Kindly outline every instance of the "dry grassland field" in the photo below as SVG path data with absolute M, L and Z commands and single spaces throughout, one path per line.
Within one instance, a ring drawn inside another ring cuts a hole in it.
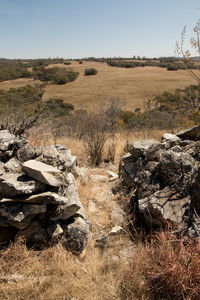
M 185 70 L 171 71 L 158 67 L 148 67 L 126 68 L 113 67 L 109 66 L 105 63 L 93 62 L 83 62 L 83 64 L 73 61 L 71 65 L 67 66 L 63 64 L 50 65 L 49 67 L 61 67 L 70 68 L 80 73 L 78 78 L 74 81 L 63 85 L 57 85 L 49 84 L 47 85 L 43 99 L 46 100 L 50 98 L 61 98 L 66 102 L 74 105 L 76 109 L 91 109 L 101 107 L 107 103 L 109 98 L 116 97 L 120 99 L 124 105 L 124 109 L 133 110 L 138 107 L 142 108 L 147 100 L 160 94 L 165 91 L 172 91 L 178 88 L 182 88 L 195 83 L 191 76 Z M 16 88 L 28 84 L 34 84 L 38 82 L 32 79 L 17 79 L 0 83 L 0 89 Z M 87 68 L 94 68 L 98 70 L 97 76 L 84 76 L 84 70 Z

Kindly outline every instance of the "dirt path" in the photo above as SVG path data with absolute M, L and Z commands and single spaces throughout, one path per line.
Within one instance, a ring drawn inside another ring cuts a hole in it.
M 82 173 L 78 180 L 79 195 L 82 203 L 89 217 L 91 224 L 91 228 L 92 234 L 91 239 L 92 243 L 92 247 L 98 247 L 102 249 L 105 255 L 109 256 L 113 259 L 118 260 L 125 263 L 130 262 L 133 256 L 133 251 L 135 250 L 135 246 L 130 238 L 130 234 L 128 230 L 126 214 L 119 202 L 119 197 L 113 194 L 112 191 L 118 181 L 110 181 L 109 176 L 107 172 L 110 171 L 117 173 L 117 167 L 113 166 L 106 168 L 81 168 Z M 110 231 L 114 228 L 119 229 L 119 233 L 111 234 Z M 119 228 L 120 225 L 121 231 Z

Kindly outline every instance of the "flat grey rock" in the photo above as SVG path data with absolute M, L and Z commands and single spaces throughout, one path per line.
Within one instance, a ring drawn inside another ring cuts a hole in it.
M 43 192 L 45 193 L 35 194 L 28 196 L 24 195 L 13 198 L 2 198 L 0 201 L 0 203 L 13 202 L 29 203 L 44 204 L 49 204 L 62 205 L 70 203 L 68 199 L 57 194 L 52 192 Z
M 24 205 L 19 203 L 17 203 L 13 206 L 9 204 L 4 203 L 0 205 L 0 216 L 6 219 L 10 225 L 15 227 L 19 229 L 23 229 L 27 227 L 30 223 L 33 217 L 36 215 L 45 213 L 47 208 L 45 204 L 39 204 L 41 205 L 33 204 L 28 204 Z
M 150 140 L 143 140 L 137 141 L 129 145 L 129 151 L 132 155 L 133 158 L 137 159 L 141 156 L 145 154 L 145 151 L 153 145 L 158 143 L 157 141 L 153 139 L 148 139 Z
M 26 173 L 31 177 L 41 182 L 54 187 L 58 187 L 62 182 L 63 178 L 63 176 L 62 172 L 57 169 L 57 168 L 50 165 L 48 165 L 39 161 L 31 160 L 27 161 L 22 164 L 22 170 Z
M 30 194 L 32 193 L 45 191 L 46 187 L 46 185 L 38 181 L 32 179 L 23 174 L 17 173 L 6 173 L 0 176 L 0 195 L 3 196 L 9 197 L 13 197 L 24 194 Z
M 167 133 L 163 135 L 161 139 L 162 142 L 167 142 L 171 144 L 169 145 L 173 145 L 179 142 L 180 140 L 180 139 L 177 135 L 169 133 Z
M 193 127 L 185 130 L 183 130 L 177 133 L 176 135 L 180 138 L 184 140 L 191 140 L 196 141 L 200 140 L 200 125 L 197 125 Z
M 155 225 L 160 225 L 167 220 L 170 220 L 177 223 L 182 223 L 184 215 L 189 206 L 191 201 L 189 197 L 183 197 L 175 191 L 170 188 L 171 187 L 167 187 L 162 190 L 159 190 L 149 197 L 139 200 L 139 209 L 145 216 L 146 220 L 150 223 L 157 224 Z

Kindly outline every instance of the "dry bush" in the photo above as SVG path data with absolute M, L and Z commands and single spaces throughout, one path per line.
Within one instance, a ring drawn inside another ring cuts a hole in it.
M 107 120 L 103 114 L 104 113 L 90 113 L 92 114 L 88 114 L 87 122 L 85 122 L 85 126 L 84 127 L 85 131 L 83 135 L 84 146 L 85 152 L 87 156 L 90 163 L 97 166 L 102 162 L 102 158 L 104 146 L 110 135 L 110 133 Z
M 133 260 L 133 263 L 130 272 L 127 273 L 124 278 L 124 292 L 126 296 L 124 299 L 130 299 L 131 294 L 137 294 L 139 299 L 143 299 L 144 294 L 148 292 L 148 298 L 144 299 L 174 299 L 180 300 L 184 299 L 191 300 L 195 300 L 199 299 L 200 293 L 200 241 L 182 237 L 179 239 L 171 232 L 163 232 L 153 237 L 151 242 L 138 251 Z M 138 279 L 141 280 L 142 284 L 138 284 Z

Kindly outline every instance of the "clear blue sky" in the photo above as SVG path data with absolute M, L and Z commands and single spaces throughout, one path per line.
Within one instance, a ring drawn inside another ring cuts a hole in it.
M 134 55 L 153 57 L 164 56 L 173 56 L 176 42 L 179 38 L 184 25 L 188 26 L 188 36 L 192 34 L 191 30 L 200 16 L 200 0 L 0 0 L 0 57 L 13 58 L 63 57 L 66 58 L 77 58 L 93 56 L 98 57 L 104 57 L 117 56 L 130 57 Z

